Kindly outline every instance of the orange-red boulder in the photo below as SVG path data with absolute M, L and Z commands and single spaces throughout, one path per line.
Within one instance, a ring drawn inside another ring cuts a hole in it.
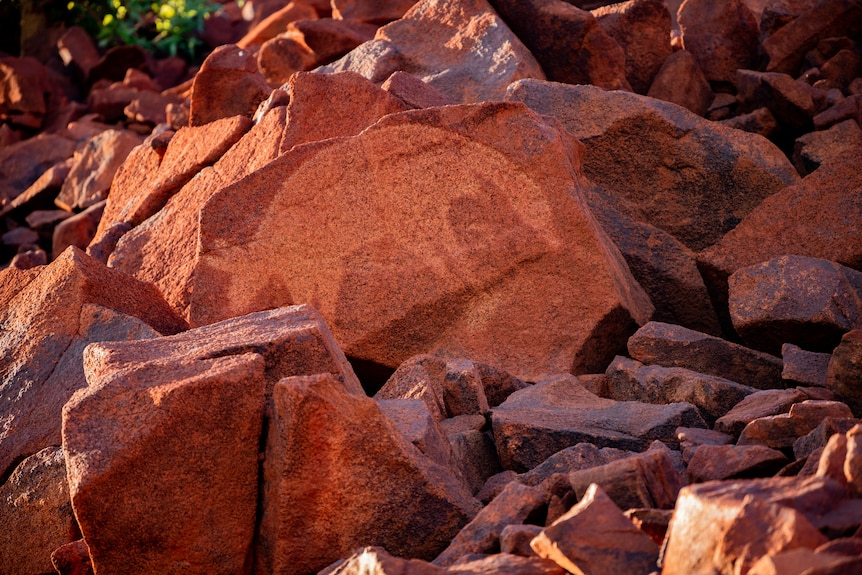
M 411 111 L 390 115 L 357 136 L 297 148 L 211 198 L 201 212 L 200 252 L 192 280 L 189 318 L 198 326 L 259 309 L 303 301 L 315 302 L 348 355 L 393 368 L 417 353 L 437 352 L 448 357 L 468 357 L 528 379 L 573 370 L 580 373 L 604 365 L 634 327 L 652 314 L 651 304 L 579 199 L 576 144 L 563 132 L 519 104 L 491 103 Z M 238 214 L 235 208 L 239 200 L 254 208 Z
M 259 70 L 254 51 L 229 44 L 218 47 L 208 56 L 195 76 L 192 90 L 190 116 L 190 126 L 200 126 L 219 119 L 240 115 L 251 117 L 259 105 L 269 94 L 271 90 Z
M 648 96 L 676 104 L 685 108 L 700 116 L 705 115 L 715 96 L 710 86 L 693 56 L 686 50 L 680 49 L 666 58 L 661 67 L 656 73 L 647 93 Z

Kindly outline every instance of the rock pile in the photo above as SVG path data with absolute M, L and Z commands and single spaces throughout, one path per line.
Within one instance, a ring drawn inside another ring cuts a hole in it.
M 214 49 L 198 70 L 127 47 L 100 54 L 81 29 L 66 29 L 47 63 L 28 57 L 0 57 L 0 226 L 0 525 L 0 574 L 492 574 L 839 574 L 862 572 L 862 4 L 855 0 L 631 0 L 623 2 L 472 0 L 255 0 L 225 3 L 205 32 Z

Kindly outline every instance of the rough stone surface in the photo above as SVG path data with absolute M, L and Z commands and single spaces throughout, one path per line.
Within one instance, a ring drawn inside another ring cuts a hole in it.
M 513 524 L 524 524 L 532 515 L 535 520 L 545 505 L 545 497 L 539 489 L 515 482 L 511 482 L 486 506 L 455 536 L 451 543 L 432 563 L 444 567 L 450 566 L 463 556 L 470 554 L 493 552 L 500 547 L 500 537 L 504 527 Z
M 672 509 L 675 503 L 680 490 L 687 482 L 673 465 L 668 448 L 651 448 L 646 452 L 598 466 L 572 472 L 568 476 L 572 487 L 579 499 L 584 498 L 593 484 L 598 485 L 607 496 L 621 509 L 644 508 Z
M 635 526 L 597 485 L 591 485 L 579 503 L 547 528 L 530 543 L 539 557 L 549 558 L 571 573 L 588 573 L 598 575 L 608 575 L 621 573 L 646 574 L 655 570 L 659 552 L 658 546 L 644 533 Z
M 76 393 L 63 409 L 63 448 L 67 463 L 71 500 L 96 573 L 128 572 L 143 573 L 241 573 L 253 542 L 258 485 L 258 448 L 265 402 L 264 357 L 253 353 L 212 359 L 158 363 L 117 362 L 106 366 L 105 351 L 96 344 L 85 350 L 85 369 L 89 386 Z
M 761 445 L 702 445 L 697 448 L 688 464 L 687 473 L 690 482 L 697 483 L 708 481 L 752 477 L 759 477 L 772 475 L 789 462 L 787 457 L 780 451 Z
M 826 385 L 835 392 L 837 396 L 849 405 L 855 416 L 862 417 L 862 330 L 857 329 L 847 332 L 833 352 L 827 370 Z
M 402 71 L 396 71 L 380 86 L 401 100 L 411 109 L 441 106 L 454 104 L 449 98 L 425 82 L 413 75 Z
M 785 74 L 761 72 L 750 70 L 737 70 L 736 77 L 737 96 L 740 103 L 739 112 L 748 112 L 766 106 L 783 128 L 792 134 L 810 130 L 812 126 L 812 119 L 815 114 L 815 107 L 810 86 Z
M 743 0 L 686 0 L 680 7 L 677 15 L 681 31 L 683 47 L 693 55 L 709 81 L 715 82 L 734 83 L 737 69 L 751 69 L 755 67 L 758 50 L 758 23 L 751 11 Z
M 51 554 L 51 561 L 56 572 L 62 575 L 94 575 L 91 558 L 89 552 L 89 548 L 84 539 L 80 539 L 63 545 L 55 549 Z
M 449 568 L 446 572 L 455 575 L 565 575 L 565 571 L 552 561 L 533 556 L 525 557 L 502 553 L 484 556 L 480 554 L 468 556 Z
M 838 123 L 826 130 L 811 132 L 796 139 L 792 159 L 794 165 L 802 176 L 808 175 L 825 162 L 851 150 L 862 150 L 862 129 L 857 121 L 851 119 Z
M 562 0 L 531 0 L 525 1 L 493 0 L 491 4 L 535 56 L 550 81 L 577 84 L 594 84 L 605 89 L 631 89 L 626 77 L 625 54 L 621 47 L 599 24 L 596 18 L 590 13 Z
M 798 174 L 778 148 L 759 136 L 738 131 L 705 120 L 674 104 L 620 91 L 606 92 L 595 86 L 572 86 L 525 79 L 509 87 L 508 99 L 523 102 L 539 113 L 556 117 L 585 146 L 584 173 L 591 181 L 603 187 L 621 211 L 670 233 L 691 249 L 700 250 L 717 241 L 767 197 L 799 181 Z M 651 142 L 650 146 L 641 145 L 645 138 Z
M 211 198 L 201 212 L 200 254 L 194 274 L 189 315 L 194 326 L 293 301 L 314 301 L 349 356 L 394 368 L 414 354 L 435 352 L 448 357 L 466 357 L 501 368 L 528 381 L 564 371 L 589 372 L 611 358 L 630 328 L 653 313 L 647 297 L 631 277 L 620 255 L 601 232 L 579 199 L 577 188 L 577 149 L 566 135 L 519 104 L 488 103 L 393 113 L 356 137 L 298 148 Z M 239 215 L 234 208 L 239 197 L 256 209 Z M 334 172 L 332 166 L 352 163 L 366 168 Z M 520 137 L 500 139 L 501 133 L 518 133 Z M 404 221 L 417 222 L 413 227 L 399 228 Z M 483 214 L 483 225 L 476 226 L 477 215 Z M 425 201 L 433 189 L 435 202 Z
M 68 211 L 86 208 L 107 198 L 115 173 L 134 147 L 141 143 L 141 137 L 127 130 L 108 130 L 88 140 L 80 151 L 75 153 L 75 160 L 58 196 L 55 201 L 59 207 Z
M 783 388 L 781 377 L 782 364 L 780 358 L 715 337 L 678 326 L 656 322 L 650 322 L 637 331 L 628 341 L 628 350 L 631 357 L 645 364 L 654 364 L 669 367 L 680 367 L 730 380 L 740 384 L 759 389 Z
M 712 376 L 677 367 L 646 366 L 637 361 L 617 356 L 606 370 L 609 382 L 605 397 L 620 401 L 641 401 L 647 403 L 661 404 L 675 402 L 687 402 L 696 406 L 709 426 L 729 411 L 746 396 L 756 391 L 753 387 L 745 386 L 723 378 Z
M 815 548 L 827 540 L 812 523 L 813 515 L 841 503 L 841 487 L 833 481 L 815 478 L 800 480 L 793 478 L 771 478 L 767 479 L 712 482 L 685 487 L 681 492 L 669 527 L 667 543 L 663 552 L 663 574 L 672 575 L 716 571 L 720 573 L 746 572 L 762 556 L 800 547 Z
M 670 42 L 671 16 L 667 3 L 663 0 L 630 0 L 597 9 L 592 11 L 602 29 L 621 46 L 625 55 L 625 72 L 627 80 L 635 92 L 644 94 L 649 90 L 654 78 L 665 61 L 672 53 Z
M 33 575 L 52 571 L 51 552 L 76 538 L 77 526 L 69 500 L 69 492 L 66 480 L 66 468 L 60 446 L 51 446 L 41 450 L 22 461 L 11 475 L 0 488 L 0 513 L 4 526 L 0 536 L 0 572 L 9 575 Z
M 422 0 L 414 5 L 402 18 L 379 29 L 374 39 L 361 45 L 336 62 L 317 69 L 321 72 L 354 71 L 379 84 L 397 70 L 411 73 L 441 92 L 456 103 L 469 103 L 502 99 L 507 86 L 513 81 L 523 78 L 544 78 L 544 73 L 533 56 L 485 0 Z
M 450 473 L 424 456 L 402 436 L 393 423 L 382 413 L 374 400 L 349 393 L 340 378 L 328 374 L 285 378 L 276 384 L 274 394 L 274 420 L 267 439 L 267 456 L 264 463 L 264 488 L 256 557 L 256 573 L 295 572 L 315 572 L 364 544 L 380 545 L 397 555 L 429 560 L 438 554 L 476 513 L 480 506 Z
M 3 399 L 0 415 L 0 476 L 6 475 L 14 463 L 48 446 L 60 444 L 60 411 L 75 390 L 84 386 L 81 353 L 87 344 L 94 341 L 151 337 L 159 333 L 174 333 L 186 327 L 185 323 L 171 311 L 153 287 L 105 267 L 75 248 L 70 248 L 51 264 L 28 273 L 19 271 L 18 277 L 3 276 L 11 289 L 0 313 L 0 323 L 4 328 L 0 337 L 0 393 Z
M 50 167 L 71 157 L 76 143 L 68 138 L 54 134 L 43 134 L 38 136 L 12 144 L 0 149 L 0 204 L 5 204 L 24 192 L 30 186 Z
M 715 430 L 734 436 L 738 436 L 749 422 L 762 417 L 766 417 L 788 412 L 793 404 L 806 400 L 808 398 L 801 390 L 792 389 L 779 389 L 758 391 L 746 397 L 725 415 L 717 420 L 715 426 Z
M 774 449 L 790 448 L 798 438 L 812 432 L 825 417 L 842 418 L 851 418 L 852 414 L 846 404 L 833 401 L 806 400 L 792 405 L 788 413 L 758 418 L 748 423 L 741 433 L 738 441 L 739 445 L 761 444 Z
M 838 344 L 843 334 L 854 328 L 862 327 L 862 272 L 822 259 L 789 255 L 737 270 L 728 279 L 730 317 L 736 331 L 750 347 L 777 355 L 783 343 L 791 343 L 812 351 L 831 352 Z
M 831 354 L 808 351 L 789 343 L 784 343 L 782 347 L 782 359 L 783 363 L 782 378 L 788 383 L 788 387 L 798 385 L 825 387 L 827 372 Z
M 271 89 L 259 71 L 253 51 L 243 49 L 235 45 L 223 45 L 215 49 L 206 59 L 194 79 L 191 99 L 190 126 L 200 126 L 219 119 L 240 115 L 251 117 L 259 104 L 269 95 Z
M 539 465 L 520 475 L 518 481 L 525 484 L 533 486 L 539 485 L 556 473 L 567 474 L 580 470 L 601 466 L 614 461 L 635 455 L 636 452 L 607 447 L 599 448 L 589 443 L 580 443 L 556 452 Z
M 384 23 L 399 19 L 416 3 L 412 0 L 335 0 L 331 1 L 333 18 L 344 20 L 353 19 L 363 21 Z
M 689 51 L 681 49 L 668 56 L 664 61 L 661 67 L 656 73 L 647 93 L 649 97 L 660 99 L 683 107 L 700 116 L 705 115 L 715 96 L 708 82 L 694 57 Z
M 586 441 L 600 447 L 613 447 L 635 451 L 644 451 L 654 439 L 675 443 L 677 439 L 673 431 L 679 426 L 706 427 L 695 407 L 685 403 L 657 405 L 634 402 L 618 402 L 597 397 L 584 389 L 573 376 L 558 376 L 513 394 L 492 412 L 492 427 L 503 468 L 523 472 L 533 468 L 558 451 Z
M 103 200 L 101 202 L 94 204 L 82 212 L 73 215 L 60 222 L 54 229 L 52 239 L 52 259 L 58 258 L 70 245 L 83 250 L 89 245 L 96 235 L 99 224 L 103 216 L 107 201 Z
M 339 563 L 321 571 L 319 575 L 405 575 L 409 574 L 422 575 L 443 575 L 447 571 L 425 561 L 417 559 L 406 559 L 390 555 L 386 550 L 381 547 L 368 546 L 358 550 Z

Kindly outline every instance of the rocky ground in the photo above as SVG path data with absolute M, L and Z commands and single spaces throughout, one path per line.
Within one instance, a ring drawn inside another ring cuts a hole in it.
M 216 48 L 198 68 L 126 47 L 100 53 L 81 29 L 63 30 L 48 58 L 0 57 L 0 260 L 0 574 L 491 574 L 836 575 L 862 572 L 862 6 L 858 0 L 634 0 L 618 4 L 540 0 L 253 0 L 225 6 L 208 24 L 207 37 Z

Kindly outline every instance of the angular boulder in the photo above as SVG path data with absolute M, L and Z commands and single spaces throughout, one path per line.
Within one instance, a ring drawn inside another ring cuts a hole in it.
M 144 575 L 175 572 L 228 574 L 242 572 L 252 546 L 258 490 L 258 452 L 265 402 L 264 358 L 255 352 L 210 359 L 158 363 L 104 362 L 104 350 L 96 344 L 87 348 L 85 358 L 89 386 L 76 393 L 63 409 L 63 448 L 67 463 L 71 500 L 96 573 L 132 572 Z
M 531 541 L 531 547 L 541 557 L 550 559 L 571 573 L 586 573 L 598 575 L 611 575 L 621 573 L 629 573 L 633 575 L 646 575 L 655 570 L 659 554 L 659 546 L 631 522 L 597 484 L 588 488 L 581 501 Z
M 420 0 L 400 19 L 379 29 L 374 39 L 361 45 L 334 63 L 318 68 L 316 72 L 354 71 L 379 85 L 397 70 L 412 73 L 457 103 L 470 103 L 502 99 L 508 84 L 522 78 L 545 78 L 544 73 L 533 56 L 485 0 Z
M 693 484 L 708 481 L 750 477 L 767 476 L 775 473 L 788 463 L 787 457 L 780 451 L 761 445 L 702 445 L 697 448 L 687 466 L 687 474 L 689 479 Z
M 0 487 L 0 513 L 4 526 L 0 536 L 0 571 L 7 575 L 33 575 L 52 572 L 51 553 L 57 548 L 76 539 L 77 524 L 69 502 L 69 491 L 66 480 L 66 469 L 62 449 L 58 446 L 50 446 L 43 449 L 23 460 Z
M 634 402 L 618 402 L 596 396 L 584 389 L 573 376 L 565 375 L 552 378 L 513 394 L 502 404 L 492 411 L 492 423 L 496 444 L 503 468 L 523 472 L 532 469 L 560 450 L 585 441 L 599 447 L 613 447 L 635 451 L 644 451 L 655 438 L 672 444 L 678 441 L 674 432 L 680 426 L 707 427 L 693 405 L 685 403 L 657 405 Z
M 14 291 L 6 298 L 0 314 L 0 396 L 2 400 L 0 417 L 0 476 L 7 474 L 13 463 L 46 447 L 60 444 L 61 409 L 74 391 L 85 386 L 81 352 L 89 342 L 156 337 L 160 333 L 175 333 L 188 327 L 166 304 L 156 289 L 115 270 L 108 269 L 76 248 L 70 248 L 48 266 L 3 278 Z
M 728 278 L 729 311 L 735 330 L 751 347 L 777 355 L 784 343 L 791 343 L 811 351 L 830 352 L 838 345 L 843 334 L 854 328 L 862 328 L 862 272 L 826 260 L 801 256 L 787 255 L 737 270 Z
M 597 87 L 556 84 L 534 80 L 522 80 L 510 86 L 506 99 L 523 102 L 538 113 L 555 117 L 585 146 L 584 173 L 590 180 L 604 188 L 619 210 L 635 219 L 645 221 L 669 233 L 693 250 L 700 250 L 717 241 L 767 197 L 799 181 L 799 176 L 784 154 L 768 140 L 705 120 L 674 104 L 622 91 L 607 92 Z M 648 146 L 642 145 L 645 138 L 652 143 Z
M 738 436 L 749 422 L 759 418 L 772 416 L 788 412 L 793 404 L 806 400 L 808 396 L 800 390 L 792 388 L 790 389 L 778 389 L 762 390 L 751 394 L 739 402 L 727 413 L 716 421 L 714 428 L 717 431 L 734 436 Z
M 855 416 L 862 417 L 862 330 L 856 329 L 845 334 L 839 344 L 833 352 L 827 368 L 826 381 L 826 386 L 831 389 L 843 400 L 849 405 Z
M 599 24 L 596 18 L 590 13 L 562 0 L 492 0 L 491 4 L 536 58 L 550 81 L 578 84 L 593 84 L 606 89 L 631 89 L 626 77 L 625 53 L 618 43 Z
M 681 49 L 668 56 L 664 61 L 660 69 L 656 73 L 647 93 L 651 97 L 673 103 L 683 107 L 700 116 L 705 115 L 715 96 L 708 82 L 693 56 L 687 50 Z
M 258 69 L 257 60 L 253 50 L 245 50 L 233 44 L 225 44 L 218 47 L 208 55 L 194 79 L 190 104 L 189 126 L 200 126 L 219 119 L 240 115 L 251 118 L 258 106 L 270 93 L 271 89 Z
M 274 418 L 267 439 L 262 506 L 257 543 L 255 572 L 262 574 L 287 572 L 314 573 L 363 545 L 379 545 L 396 555 L 429 560 L 436 556 L 481 507 L 446 469 L 431 461 L 408 442 L 372 399 L 349 393 L 341 379 L 331 374 L 285 378 L 277 383 L 274 390 Z
M 645 364 L 654 364 L 666 367 L 680 367 L 701 373 L 713 375 L 747 386 L 759 389 L 780 389 L 784 387 L 781 377 L 782 365 L 780 358 L 739 345 L 711 335 L 701 333 L 679 326 L 657 322 L 650 322 L 637 331 L 628 341 L 628 350 L 631 357 Z
M 520 104 L 490 103 L 410 111 L 389 115 L 359 135 L 297 148 L 212 197 L 201 211 L 200 252 L 192 280 L 189 317 L 198 326 L 264 308 L 313 300 L 348 356 L 393 368 L 415 354 L 432 352 L 448 357 L 467 357 L 529 380 L 555 373 L 589 371 L 605 365 L 633 327 L 649 318 L 653 308 L 616 250 L 597 227 L 578 195 L 577 148 L 567 135 Z M 255 208 L 237 212 L 238 201 Z

